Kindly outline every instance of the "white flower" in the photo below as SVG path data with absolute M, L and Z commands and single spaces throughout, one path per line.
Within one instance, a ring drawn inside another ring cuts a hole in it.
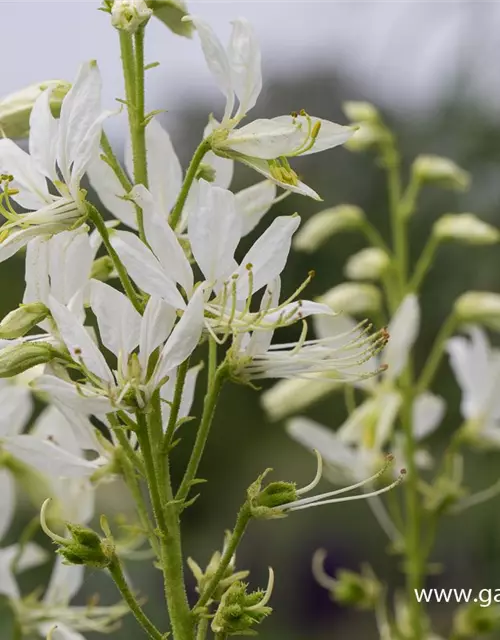
M 453 189 L 464 190 L 469 186 L 470 180 L 470 175 L 451 160 L 447 158 L 433 155 L 420 155 L 415 160 L 413 164 L 413 171 L 418 180 L 425 182 L 435 182 L 442 186 Z
M 468 291 L 460 296 L 455 303 L 455 312 L 458 320 L 463 324 L 479 324 L 496 331 L 500 330 L 500 294 L 491 292 L 481 291 Z
M 351 256 L 347 262 L 344 270 L 345 276 L 353 280 L 364 280 L 377 281 L 385 274 L 390 265 L 390 259 L 387 253 L 383 250 L 377 247 L 368 247 Z
M 472 327 L 468 333 L 468 337 L 455 337 L 448 341 L 447 348 L 450 358 L 451 365 L 462 392 L 461 412 L 465 422 L 465 434 L 474 441 L 495 447 L 500 446 L 500 398 L 498 392 L 498 386 L 500 379 L 500 351 L 491 347 L 484 331 L 477 327 Z
M 146 127 L 146 142 L 149 190 L 158 213 L 167 221 L 181 189 L 183 180 L 183 171 L 168 133 L 154 118 Z M 134 204 L 113 170 L 100 156 L 96 155 L 88 168 L 89 179 L 102 203 L 116 218 L 133 229 L 137 229 L 136 214 Z M 236 204 L 238 212 L 243 221 L 243 235 L 249 233 L 256 225 L 272 205 L 276 197 L 276 185 L 266 180 L 236 194 Z M 214 185 L 226 189 L 230 186 L 233 174 L 233 161 L 216 156 L 212 151 L 205 155 L 203 163 L 215 170 Z M 182 217 L 176 228 L 177 233 L 184 232 L 189 212 L 198 190 L 198 183 L 196 179 L 191 188 Z M 128 140 L 125 151 L 125 167 L 129 176 L 133 176 L 132 146 Z M 205 135 L 209 135 L 214 126 L 212 122 L 206 128 Z
M 102 121 L 110 112 L 102 112 L 100 104 L 101 84 L 100 75 L 95 61 L 82 65 L 74 84 L 63 101 L 59 121 L 53 118 L 50 108 L 50 90 L 45 91 L 37 100 L 31 113 L 30 124 L 29 155 L 9 139 L 0 139 L 0 168 L 2 172 L 3 190 L 0 213 L 7 219 L 0 233 L 0 261 L 7 259 L 33 238 L 40 235 L 51 235 L 76 226 L 84 220 L 86 215 L 85 196 L 80 183 L 90 161 L 96 155 L 100 142 Z M 13 210 L 11 200 L 30 212 L 17 214 Z M 53 185 L 57 195 L 49 191 L 48 181 Z
M 296 236 L 294 242 L 294 248 L 300 251 L 311 253 L 315 251 L 327 241 L 332 236 L 339 233 L 355 230 L 361 227 L 365 219 L 365 214 L 359 207 L 352 205 L 345 204 L 329 208 L 313 215 L 302 227 Z
M 139 27 L 149 20 L 153 12 L 147 5 L 145 0 L 114 0 L 111 11 L 112 21 L 112 25 L 119 30 L 123 30 L 129 33 L 135 33 Z
M 382 304 L 382 297 L 379 289 L 372 284 L 347 282 L 338 285 L 332 288 L 319 297 L 319 301 L 337 311 L 352 315 L 360 315 L 364 317 L 367 314 L 379 311 Z
M 212 149 L 224 157 L 230 157 L 243 162 L 285 189 L 320 199 L 317 193 L 300 181 L 286 158 L 314 153 L 340 145 L 353 136 L 354 130 L 319 118 L 312 118 L 304 113 L 267 119 L 258 119 L 242 127 L 237 127 L 241 121 L 255 105 L 262 89 L 261 52 L 252 26 L 244 19 L 235 19 L 229 44 L 226 50 L 208 23 L 198 16 L 189 16 L 185 19 L 192 21 L 196 27 L 207 64 L 219 88 L 226 97 L 226 106 L 221 125 L 212 133 Z M 237 111 L 233 114 L 236 96 L 239 102 Z

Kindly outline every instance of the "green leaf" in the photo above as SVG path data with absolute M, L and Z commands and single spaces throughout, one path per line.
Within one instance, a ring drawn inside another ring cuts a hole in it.
M 166 25 L 172 32 L 185 37 L 192 37 L 193 25 L 189 22 L 183 22 L 181 19 L 189 13 L 184 0 L 149 0 L 148 5 L 153 11 L 154 16 Z

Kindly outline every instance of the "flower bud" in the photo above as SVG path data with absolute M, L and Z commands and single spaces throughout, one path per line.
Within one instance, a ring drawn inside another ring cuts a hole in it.
M 348 283 L 343 283 L 331 289 L 321 296 L 318 301 L 327 305 L 333 310 L 337 312 L 343 312 L 352 315 L 361 315 L 380 310 L 382 303 L 381 293 L 376 287 L 370 284 Z
M 421 155 L 416 158 L 413 164 L 413 174 L 422 182 L 435 183 L 445 188 L 460 190 L 464 190 L 468 188 L 470 181 L 470 177 L 468 173 L 462 169 L 450 159 L 433 155 Z
M 59 355 L 58 351 L 48 343 L 40 343 L 22 343 L 6 347 L 0 350 L 0 378 L 8 378 L 19 374 L 38 365 L 48 363 Z
M 362 250 L 350 257 L 345 267 L 344 274 L 349 278 L 353 280 L 371 280 L 375 281 L 380 280 L 390 265 L 390 258 L 384 250 L 375 247 L 371 247 Z
M 99 280 L 105 282 L 111 278 L 114 271 L 114 265 L 112 259 L 108 256 L 102 256 L 94 261 L 92 265 L 91 274 L 90 278 L 92 279 Z
M 26 138 L 29 134 L 29 119 L 35 102 L 40 95 L 46 90 L 51 91 L 50 104 L 54 116 L 59 116 L 62 102 L 71 87 L 71 84 L 60 80 L 50 80 L 45 82 L 31 85 L 0 100 L 0 134 L 5 137 L 16 139 L 17 138 Z
M 353 606 L 360 609 L 367 610 L 374 609 L 379 601 L 382 591 L 382 586 L 373 573 L 370 568 L 365 566 L 360 574 L 346 569 L 342 569 L 337 572 L 335 583 L 332 587 L 331 594 L 333 599 L 341 605 Z
M 358 128 L 352 137 L 343 144 L 349 150 L 355 152 L 361 152 L 369 149 L 383 140 L 386 134 L 381 126 L 367 122 L 363 122 L 358 125 Z
M 343 103 L 342 107 L 345 114 L 349 120 L 356 123 L 367 122 L 376 122 L 380 121 L 380 116 L 378 111 L 373 104 L 365 101 L 348 101 Z
M 307 379 L 285 379 L 280 381 L 262 394 L 262 404 L 270 420 L 277 421 L 301 411 L 330 393 L 342 387 L 342 384 L 337 380 L 331 380 L 325 379 L 324 374 L 322 373 Z
M 495 590 L 490 589 L 480 590 L 479 597 L 475 601 L 459 607 L 454 614 L 453 625 L 453 637 L 464 639 L 475 639 L 479 637 L 488 636 L 492 633 L 500 629 L 500 609 L 496 606 L 491 606 L 498 604 L 494 598 L 497 598 Z M 483 594 L 489 596 L 486 598 L 480 596 Z
M 455 312 L 458 318 L 461 323 L 473 323 L 483 325 L 496 331 L 500 331 L 500 294 L 490 292 L 474 291 L 469 291 L 459 297 L 455 303 Z
M 364 212 L 358 207 L 353 205 L 343 204 L 322 211 L 316 214 L 307 221 L 296 235 L 294 241 L 294 246 L 298 251 L 312 252 L 317 249 L 332 236 L 336 234 L 357 229 L 362 225 L 365 218 Z
M 197 180 L 204 180 L 210 183 L 214 182 L 216 178 L 216 172 L 215 168 L 210 165 L 206 163 L 201 163 L 198 169 L 196 176 Z
M 147 22 L 153 13 L 152 9 L 149 8 L 144 0 L 114 0 L 111 10 L 112 21 L 112 25 L 119 30 L 122 30 L 132 34 L 136 32 L 140 27 Z
M 192 22 L 183 19 L 189 14 L 184 0 L 148 0 L 147 4 L 153 11 L 153 15 L 168 27 L 174 33 L 186 37 L 191 37 L 193 30 Z
M 42 303 L 21 304 L 19 308 L 9 313 L 0 323 L 0 339 L 15 339 L 24 336 L 30 330 L 45 319 L 49 314 L 48 308 Z
M 248 585 L 241 582 L 234 583 L 225 593 L 213 619 L 211 627 L 214 633 L 226 637 L 232 635 L 255 635 L 253 627 L 261 622 L 272 613 L 272 609 L 267 606 L 272 588 L 272 576 L 266 593 L 260 590 L 251 593 L 247 593 Z
M 272 469 L 267 469 L 247 490 L 248 501 L 252 517 L 259 519 L 272 519 L 285 517 L 283 510 L 278 508 L 286 504 L 294 502 L 297 498 L 296 484 L 280 481 L 271 483 L 262 489 L 262 482 Z
M 466 213 L 462 214 L 447 214 L 438 219 L 434 225 L 433 230 L 433 235 L 438 239 L 442 241 L 456 241 L 464 244 L 479 245 L 483 245 L 494 244 L 500 240 L 500 231 L 491 225 L 483 221 L 471 213 Z

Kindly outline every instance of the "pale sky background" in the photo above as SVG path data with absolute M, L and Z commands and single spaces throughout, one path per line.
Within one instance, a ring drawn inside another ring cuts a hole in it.
M 199 0 L 189 2 L 190 10 L 210 20 L 219 35 L 225 40 L 229 33 L 231 19 L 243 15 L 253 22 L 262 45 L 264 73 L 277 72 L 290 76 L 319 63 L 334 70 L 339 67 L 352 78 L 362 83 L 365 93 L 376 102 L 411 115 L 413 111 L 431 110 L 441 95 L 456 79 L 456 69 L 465 64 L 468 70 L 467 89 L 471 96 L 487 103 L 494 116 L 500 115 L 500 2 L 456 1 L 334 1 L 255 0 L 228 1 Z M 80 61 L 97 58 L 103 75 L 105 106 L 112 107 L 114 98 L 123 96 L 116 36 L 109 23 L 109 16 L 96 10 L 101 2 L 69 0 L 48 2 L 43 0 L 0 0 L 3 27 L 0 48 L 2 55 L 2 90 L 4 94 L 29 84 L 51 78 L 72 79 Z M 151 88 L 148 94 L 148 108 L 166 108 L 175 113 L 186 99 L 195 99 L 203 94 L 217 106 L 219 95 L 206 68 L 198 42 L 174 36 L 159 22 L 151 21 L 147 44 L 147 59 L 161 61 L 161 67 L 148 72 Z M 167 97 L 167 104 L 157 104 L 160 96 Z

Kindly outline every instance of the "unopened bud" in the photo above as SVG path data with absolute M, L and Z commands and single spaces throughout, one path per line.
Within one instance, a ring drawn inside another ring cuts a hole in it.
M 367 150 L 381 142 L 386 135 L 383 130 L 382 126 L 368 122 L 359 123 L 358 128 L 354 134 L 344 145 L 349 150 L 355 152 L 361 152 Z
M 460 322 L 463 323 L 479 324 L 499 332 L 500 330 L 500 294 L 489 292 L 473 291 L 469 291 L 458 298 L 455 304 L 455 312 Z
M 50 80 L 45 82 L 31 85 L 0 100 L 0 134 L 5 137 L 16 139 L 29 137 L 29 123 L 31 112 L 36 101 L 45 90 L 51 91 L 50 100 L 50 105 L 54 116 L 58 118 L 62 103 L 72 84 L 59 80 Z
M 262 395 L 262 404 L 270 420 L 277 421 L 301 411 L 330 393 L 342 387 L 342 384 L 337 380 L 326 380 L 323 372 L 307 379 L 286 379 L 280 381 Z
M 496 631 L 500 629 L 500 608 L 496 600 L 496 590 L 489 589 L 485 589 L 479 592 L 479 598 L 475 598 L 474 602 L 471 602 L 458 608 L 454 615 L 453 626 L 454 637 L 466 640 L 467 639 L 473 640 L 479 637 L 488 636 Z
M 472 213 L 465 213 L 463 214 L 448 214 L 443 216 L 434 224 L 433 231 L 433 235 L 438 239 L 442 241 L 456 241 L 464 244 L 481 245 L 494 244 L 500 240 L 500 231 L 496 228 L 480 219 Z
M 371 247 L 362 250 L 350 257 L 345 267 L 344 274 L 349 278 L 353 280 L 370 280 L 375 281 L 380 280 L 390 265 L 390 258 L 384 250 L 375 247 Z
M 349 283 L 343 283 L 331 289 L 321 296 L 318 301 L 327 305 L 333 310 L 337 312 L 343 312 L 352 315 L 361 315 L 380 310 L 382 303 L 381 291 L 371 284 Z
M 110 256 L 103 256 L 95 260 L 92 265 L 91 274 L 90 278 L 93 279 L 105 282 L 111 278 L 114 271 L 114 265 L 112 260 Z
M 213 183 L 216 178 L 216 170 L 210 165 L 206 163 L 201 163 L 198 169 L 196 176 L 198 180 L 202 179 L 208 182 Z
M 112 25 L 116 28 L 133 34 L 138 30 L 140 26 L 147 22 L 153 13 L 152 9 L 149 8 L 144 0 L 114 0 L 111 11 L 112 21 Z
M 19 374 L 38 365 L 48 363 L 59 355 L 58 351 L 48 343 L 22 343 L 6 347 L 0 350 L 0 378 L 9 378 Z
M 193 30 L 192 22 L 183 19 L 188 15 L 186 3 L 182 0 L 148 0 L 147 4 L 153 11 L 153 15 L 169 28 L 173 33 L 186 37 L 191 37 Z
M 293 483 L 279 481 L 271 483 L 263 488 L 262 484 L 265 478 L 272 469 L 267 469 L 247 490 L 248 503 L 252 517 L 259 519 L 272 519 L 285 517 L 283 510 L 279 508 L 286 504 L 291 503 L 297 500 L 297 492 L 296 485 Z
M 316 214 L 307 221 L 296 235 L 294 241 L 294 246 L 298 251 L 312 252 L 316 250 L 332 236 L 336 234 L 357 229 L 362 225 L 365 218 L 364 212 L 358 207 L 353 205 L 343 204 L 322 211 Z
M 468 188 L 470 181 L 470 177 L 468 173 L 462 169 L 450 159 L 433 155 L 421 155 L 416 158 L 413 164 L 413 171 L 416 177 L 422 182 L 430 182 L 436 183 L 445 188 L 460 190 L 464 190 Z
M 241 582 L 236 582 L 226 591 L 214 616 L 211 626 L 213 632 L 224 637 L 236 635 L 256 635 L 253 627 L 261 622 L 272 613 L 272 609 L 266 605 L 269 599 L 265 591 L 258 591 L 247 593 L 248 585 Z
M 346 101 L 342 106 L 344 112 L 348 119 L 355 123 L 370 122 L 377 122 L 381 119 L 378 110 L 371 103 L 364 101 Z
M 348 570 L 342 569 L 337 573 L 335 584 L 332 588 L 331 594 L 333 599 L 340 604 L 354 607 L 365 610 L 374 609 L 379 601 L 382 591 L 382 586 L 373 573 L 368 567 L 364 567 L 361 574 Z
M 30 330 L 45 319 L 49 314 L 48 308 L 42 303 L 21 304 L 19 308 L 9 313 L 0 323 L 0 339 L 15 339 L 24 336 Z

